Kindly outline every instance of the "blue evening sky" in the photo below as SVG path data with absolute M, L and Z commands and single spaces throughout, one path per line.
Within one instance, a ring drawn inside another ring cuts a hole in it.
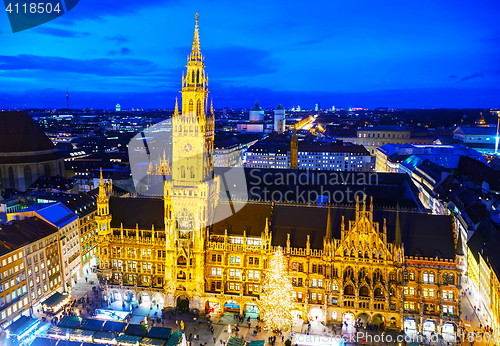
M 322 108 L 339 107 L 500 107 L 500 26 L 498 22 L 500 2 L 455 0 L 389 1 L 358 0 L 338 1 L 272 1 L 206 0 L 202 1 L 162 0 L 82 0 L 71 12 L 53 21 L 32 29 L 12 34 L 6 14 L 0 14 L 0 108 L 25 107 L 66 108 L 65 87 L 69 85 L 71 107 L 113 108 L 117 102 L 124 108 L 172 108 L 181 86 L 181 77 L 193 39 L 195 13 L 199 13 L 201 45 L 215 108 L 229 107 L 248 108 L 258 99 L 263 107 L 270 108 L 282 103 L 288 108 L 299 105 L 303 108 L 311 108 L 320 101 Z

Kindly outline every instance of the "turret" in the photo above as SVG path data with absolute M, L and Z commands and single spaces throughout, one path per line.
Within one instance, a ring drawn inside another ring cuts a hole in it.
M 98 235 L 106 235 L 110 233 L 110 228 L 111 216 L 109 212 L 109 200 L 111 193 L 112 188 L 111 183 L 105 183 L 103 178 L 102 169 L 100 169 L 100 176 L 99 191 L 97 201 L 97 212 L 96 221 L 98 225 Z

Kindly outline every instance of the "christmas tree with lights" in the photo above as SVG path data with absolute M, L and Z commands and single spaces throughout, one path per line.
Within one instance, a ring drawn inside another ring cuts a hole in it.
M 292 323 L 292 318 L 291 311 L 294 306 L 292 295 L 293 289 L 288 271 L 288 266 L 280 246 L 270 259 L 264 275 L 264 283 L 260 297 L 262 309 L 262 317 L 266 324 L 267 329 L 275 331 L 284 331 L 288 330 Z

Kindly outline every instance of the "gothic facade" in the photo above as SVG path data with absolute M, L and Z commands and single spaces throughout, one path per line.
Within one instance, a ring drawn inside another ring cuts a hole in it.
M 372 202 L 356 202 L 355 207 L 298 205 L 266 203 L 247 203 L 236 213 L 227 218 L 217 217 L 219 210 L 237 209 L 231 202 L 219 201 L 220 180 L 213 172 L 214 115 L 212 107 L 207 111 L 208 90 L 203 57 L 200 50 L 197 18 L 193 45 L 182 84 L 182 114 L 176 105 L 172 123 L 172 165 L 171 178 L 164 181 L 164 198 L 120 198 L 111 196 L 111 187 L 101 179 L 97 204 L 98 242 L 98 278 L 108 297 L 160 304 L 169 307 L 187 307 L 204 312 L 228 311 L 258 313 L 260 290 L 268 258 L 278 246 L 282 247 L 289 263 L 296 304 L 293 314 L 295 318 L 380 324 L 399 329 L 408 328 L 422 331 L 427 327 L 441 332 L 448 322 L 455 328 L 458 324 L 459 279 L 464 257 L 456 249 L 460 239 L 456 239 L 452 221 L 448 216 L 427 215 L 406 211 L 375 209 Z M 213 217 L 220 221 L 210 226 Z M 159 169 L 150 164 L 150 172 Z

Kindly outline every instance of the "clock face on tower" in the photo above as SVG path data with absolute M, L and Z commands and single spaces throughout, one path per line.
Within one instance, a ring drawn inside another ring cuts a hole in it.
M 185 152 L 190 152 L 192 149 L 192 145 L 189 143 L 187 143 L 184 148 Z

